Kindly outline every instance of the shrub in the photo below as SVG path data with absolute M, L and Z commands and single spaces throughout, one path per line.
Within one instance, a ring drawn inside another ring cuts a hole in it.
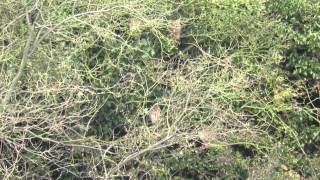
M 294 76 L 310 78 L 311 79 L 315 79 L 319 78 L 320 67 L 319 56 L 320 47 L 319 44 L 320 32 L 319 34 L 320 26 L 320 17 L 319 19 L 320 11 L 320 3 L 312 0 L 292 0 L 279 1 L 269 0 L 267 7 L 269 12 L 274 16 L 287 24 L 287 32 L 289 40 L 288 43 L 288 47 L 284 53 L 286 59 L 285 64 L 285 68 L 291 72 Z
M 196 178 L 216 178 L 253 179 L 260 174 L 269 178 L 317 177 L 320 168 L 314 166 L 317 162 L 318 122 L 315 109 L 295 103 L 295 98 L 302 86 L 290 82 L 280 66 L 283 59 L 290 60 L 290 49 L 296 48 L 295 31 L 287 28 L 293 26 L 285 20 L 280 21 L 266 14 L 279 8 L 276 1 L 269 1 L 267 10 L 263 2 L 254 0 L 237 0 L 199 1 L 192 0 L 174 1 L 141 0 L 125 1 L 98 0 L 86 1 L 28 1 L 24 2 L 5 0 L 0 6 L 1 21 L 0 96 L 5 99 L 1 101 L 0 118 L 0 179 L 28 179 L 32 178 L 49 179 L 76 179 L 87 178 L 100 179 L 111 178 L 118 179 L 139 178 L 143 179 Z M 151 114 L 156 109 L 157 121 L 150 120 Z M 315 50 L 316 46 L 303 42 Z M 311 14 L 317 14 L 314 7 Z M 301 24 L 309 24 L 301 20 Z

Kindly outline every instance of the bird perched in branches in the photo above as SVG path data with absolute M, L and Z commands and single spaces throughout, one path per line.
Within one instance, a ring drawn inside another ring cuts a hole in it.
M 161 111 L 161 110 L 160 106 L 156 104 L 157 105 L 153 105 L 150 109 L 146 117 L 146 121 L 147 125 L 150 125 L 155 124 L 160 121 Z
M 175 43 L 179 44 L 180 42 L 182 31 L 182 23 L 180 19 L 176 19 L 178 20 L 173 20 L 171 23 L 170 30 L 169 28 L 171 38 L 175 41 Z

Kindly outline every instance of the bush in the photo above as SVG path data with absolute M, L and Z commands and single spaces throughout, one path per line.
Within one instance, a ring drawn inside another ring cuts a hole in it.
M 320 75 L 319 73 L 320 71 L 319 53 L 320 47 L 319 43 L 320 33 L 319 34 L 320 28 L 320 17 L 319 19 L 320 11 L 320 3 L 312 0 L 296 0 L 276 1 L 270 0 L 272 1 L 268 1 L 268 11 L 274 16 L 287 24 L 287 32 L 289 40 L 288 42 L 288 46 L 284 53 L 286 59 L 285 64 L 285 68 L 291 72 L 293 76 L 304 77 L 314 79 L 318 79 Z
M 282 66 L 283 61 L 293 67 L 297 75 L 304 75 L 297 70 L 303 68 L 293 60 L 293 51 L 297 51 L 297 57 L 317 57 L 317 45 L 315 37 L 317 25 L 310 23 L 316 21 L 317 8 L 306 1 L 287 1 L 288 5 L 277 1 L 262 2 L 254 0 L 233 0 L 203 1 L 188 0 L 178 1 L 134 0 L 129 2 L 105 0 L 79 1 L 56 1 L 22 2 L 6 0 L 0 6 L 1 21 L 0 86 L 1 103 L 0 108 L 1 125 L 0 138 L 0 178 L 5 179 L 80 179 L 84 178 L 103 179 L 107 178 L 122 179 L 171 179 L 197 179 L 210 178 L 243 179 L 264 177 L 284 179 L 297 178 L 313 178 L 319 176 L 319 168 L 315 165 L 319 159 L 317 152 L 319 139 L 317 110 L 313 107 L 296 103 L 303 85 L 291 82 Z M 302 12 L 307 15 L 294 21 L 288 20 Z M 306 76 L 314 78 L 315 69 Z M 303 54 L 299 50 L 302 46 L 308 49 Z M 301 24 L 306 27 L 302 30 L 295 30 Z M 308 40 L 300 40 L 309 32 Z M 303 62 L 314 63 L 310 59 Z M 311 63 L 306 68 L 313 67 Z

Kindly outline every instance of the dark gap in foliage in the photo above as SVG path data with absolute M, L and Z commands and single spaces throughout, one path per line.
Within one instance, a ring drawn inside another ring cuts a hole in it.
M 80 179 L 82 180 L 95 180 L 95 178 L 87 177 L 83 178 Z
M 320 152 L 320 140 L 318 141 L 316 141 L 311 143 L 305 144 L 303 148 L 304 148 L 304 150 L 307 154 L 312 155 L 318 152 Z
M 116 99 L 110 99 L 110 102 L 106 102 L 104 106 L 103 107 L 99 109 L 99 111 L 94 118 L 88 133 L 88 136 L 93 136 L 91 135 L 97 136 L 103 139 L 107 139 L 111 140 L 114 139 L 114 130 L 116 129 L 115 134 L 116 132 L 116 137 L 120 137 L 120 136 L 125 134 L 126 130 L 124 123 L 124 119 L 121 113 L 117 111 Z
M 140 170 L 137 175 L 137 178 L 140 180 L 147 180 L 152 179 L 150 174 L 146 171 L 142 170 Z
M 53 179 L 55 179 L 59 178 L 62 174 L 62 170 L 60 169 L 59 171 L 59 166 L 58 166 L 54 164 L 50 166 L 50 168 L 52 172 L 50 177 Z
M 177 176 L 181 178 L 186 178 L 191 179 L 200 180 L 199 176 L 200 174 L 195 170 L 193 170 L 186 168 L 183 169 L 178 172 L 176 172 L 175 171 L 174 176 Z
M 113 130 L 112 140 L 116 140 L 126 135 L 127 133 L 127 127 L 125 125 L 121 124 L 120 124 L 116 126 Z
M 175 150 L 176 150 L 181 147 L 178 143 L 175 143 L 171 145 L 166 147 L 166 153 L 169 153 Z
M 139 168 L 141 158 L 140 160 L 136 159 L 135 159 L 133 160 L 132 160 L 127 163 L 126 162 L 126 166 L 125 164 L 122 169 L 125 171 L 135 170 Z
M 204 144 L 204 142 L 199 138 L 195 139 L 192 139 L 188 140 L 188 143 L 192 145 L 190 146 L 193 148 L 198 148 L 203 146 Z
M 114 30 L 115 34 L 116 34 L 123 38 L 126 38 L 127 34 L 127 30 L 129 29 L 129 17 L 131 16 L 127 15 L 125 15 L 119 19 L 116 20 L 117 24 L 119 24 L 119 26 Z
M 88 48 L 85 53 L 88 57 L 90 61 L 86 62 L 86 63 L 90 69 L 92 69 L 99 65 L 101 65 L 105 59 L 106 53 L 103 49 L 104 49 L 104 44 L 103 42 L 99 40 L 100 41 L 94 42 L 96 43 L 91 46 L 93 47 Z
M 255 147 L 246 145 L 238 144 L 234 144 L 236 145 L 231 145 L 232 150 L 236 152 L 239 152 L 243 157 L 248 158 L 252 158 L 257 155 L 257 150 L 256 152 Z
M 113 177 L 115 180 L 129 180 L 132 178 L 129 176 L 117 176 Z
M 10 42 L 8 39 L 4 39 L 3 41 L 2 39 L 3 45 L 3 46 L 7 46 L 11 43 Z
M 235 173 L 238 175 L 237 179 L 240 180 L 244 180 L 248 179 L 249 175 L 249 171 L 241 166 L 239 165 L 237 165 L 235 169 Z

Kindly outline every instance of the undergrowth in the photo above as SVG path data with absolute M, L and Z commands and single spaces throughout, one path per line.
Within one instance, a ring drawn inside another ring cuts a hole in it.
M 125 1 L 121 0 L 61 1 L 48 0 L 40 1 L 21 1 L 5 0 L 0 2 L 1 28 L 0 81 L 0 175 L 1 179 L 301 179 L 305 178 L 314 179 L 320 176 L 319 161 L 320 136 L 319 125 L 319 85 L 318 81 L 319 47 L 319 3 L 305 0 L 284 1 L 232 0 L 199 1 L 193 0 L 172 1 L 140 0 Z

